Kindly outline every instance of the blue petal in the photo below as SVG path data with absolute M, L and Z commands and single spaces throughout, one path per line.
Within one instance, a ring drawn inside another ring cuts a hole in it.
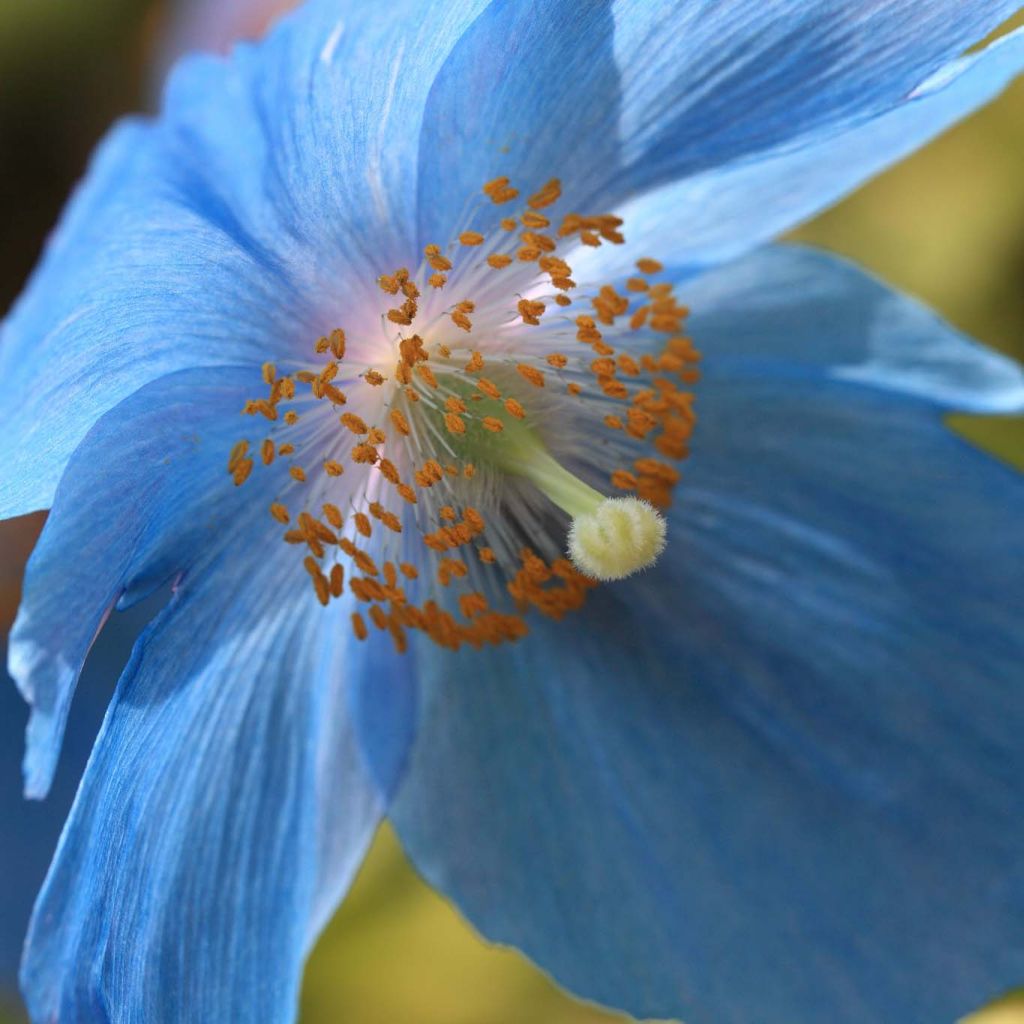
M 246 396 L 259 389 L 258 371 L 215 368 L 183 371 L 150 384 L 100 419 L 69 462 L 43 533 L 27 566 L 21 605 L 10 638 L 8 669 L 32 707 L 25 763 L 26 793 L 43 797 L 50 786 L 77 678 L 94 638 L 124 594 L 143 595 L 192 567 L 196 560 L 223 545 L 223 535 L 257 516 L 261 525 L 269 525 L 266 509 L 273 496 L 239 492 L 225 471 L 226 454 L 252 424 L 239 415 Z
M 351 710 L 353 724 L 367 768 L 383 800 L 390 800 L 407 771 L 410 753 L 418 725 L 418 690 L 414 673 L 406 656 L 396 655 L 388 637 L 374 636 L 355 654 L 349 667 L 354 683 L 351 693 Z
M 357 868 L 378 818 L 378 800 L 348 727 L 342 645 L 333 643 L 343 624 L 320 615 L 315 600 L 280 600 L 280 563 L 271 559 L 269 567 L 221 565 L 183 591 L 140 643 L 119 686 L 33 918 L 22 974 L 23 992 L 35 1020 L 83 1021 L 111 1018 L 127 1022 L 292 1021 L 304 955 Z
M 416 156 L 422 110 L 436 69 L 484 2 L 450 4 L 427 20 L 411 1 L 382 20 L 371 6 L 317 1 L 282 23 L 260 46 L 240 48 L 231 62 L 209 57 L 186 61 L 172 78 L 160 122 L 124 124 L 108 138 L 39 270 L 3 328 L 0 368 L 5 380 L 0 415 L 9 427 L 0 438 L 0 462 L 5 478 L 0 516 L 48 506 L 66 459 L 98 416 L 149 380 L 187 366 L 255 362 L 307 352 L 313 339 L 343 320 L 357 329 L 360 306 L 375 318 L 379 304 L 359 301 L 373 292 L 375 276 L 410 260 L 414 219 Z
M 877 3 L 873 0 L 780 0 L 709 0 L 699 3 L 639 0 L 597 3 L 518 3 L 493 2 L 454 49 L 432 88 L 420 158 L 420 224 L 422 238 L 444 241 L 457 231 L 466 198 L 496 174 L 506 174 L 528 187 L 561 176 L 573 208 L 596 212 L 671 181 L 701 176 L 715 167 L 762 160 L 781 149 L 796 148 L 852 128 L 896 108 L 927 79 L 1018 9 L 1017 0 Z
M 178 578 L 173 599 L 140 639 L 117 688 L 32 921 L 21 982 L 33 1019 L 72 1021 L 291 1021 L 305 953 L 357 868 L 379 816 L 380 799 L 351 728 L 349 681 L 361 658 L 347 651 L 344 603 L 321 610 L 284 544 L 268 546 L 267 495 L 223 485 L 225 440 L 239 425 L 238 371 L 183 371 L 146 387 L 99 421 L 71 461 L 30 574 L 26 614 L 13 642 L 15 670 L 28 666 L 27 689 L 38 695 L 38 681 L 51 686 L 55 666 L 76 666 L 83 634 L 64 638 L 66 629 L 96 613 L 96 595 L 112 586 L 138 594 L 172 571 Z M 82 561 L 81 579 L 54 579 L 53 547 L 62 549 L 66 574 Z M 102 578 L 83 598 L 75 593 L 91 573 Z M 40 592 L 47 584 L 58 589 L 68 609 Z M 96 514 L 104 502 L 113 533 L 108 536 Z M 59 621 L 39 622 L 48 608 Z M 91 539 L 75 519 L 97 531 Z
M 21 793 L 19 761 L 22 756 L 26 709 L 13 685 L 0 672 L 0 819 L 3 823 L 3 841 L 0 845 L 0 1006 L 5 1006 L 3 992 L 15 999 L 17 969 L 34 898 L 42 882 L 117 676 L 127 661 L 133 640 L 152 611 L 145 605 L 120 616 L 100 637 L 83 674 L 83 685 L 65 747 L 64 764 L 46 803 L 27 802 Z M 6 654 L 6 636 L 0 639 L 0 657 Z
M 697 1024 L 951 1020 L 1024 977 L 1024 640 L 1016 612 L 1024 601 L 1024 537 L 1019 528 L 1024 479 L 948 433 L 940 421 L 949 393 L 928 399 L 836 373 L 855 354 L 883 350 L 900 365 L 925 341 L 922 363 L 937 380 L 929 353 L 960 347 L 955 363 L 990 390 L 992 360 L 933 319 L 930 344 L 917 307 L 902 311 L 873 281 L 820 257 L 779 294 L 780 274 L 770 275 L 760 296 L 744 268 L 730 305 L 724 275 L 718 283 L 719 309 L 701 315 L 696 283 L 693 334 L 706 352 L 697 443 L 679 491 L 666 558 L 644 578 L 603 589 L 575 620 L 539 625 L 514 651 L 432 656 L 421 667 L 426 704 L 406 783 L 390 811 L 407 848 L 426 877 L 451 896 L 486 936 L 516 944 L 573 991 L 643 1016 L 678 1017 Z M 830 312 L 830 294 L 850 295 L 861 281 L 861 313 Z M 753 326 L 738 339 L 732 331 L 744 319 Z
M 425 104 L 434 77 L 455 43 L 486 4 L 486 0 L 459 0 L 425 16 L 421 4 L 409 0 L 390 6 L 388 18 L 362 3 L 315 0 L 281 22 L 262 45 L 237 47 L 230 61 L 204 57 L 185 62 L 169 82 L 164 119 L 170 132 L 203 170 L 203 181 L 220 207 L 262 243 L 284 252 L 291 270 L 337 303 L 355 289 L 373 297 L 372 310 L 377 314 L 376 276 L 418 256 L 415 241 L 416 159 Z
M 0 338 L 0 372 L 6 381 L 0 404 L 5 429 L 0 436 L 0 464 L 5 472 L 0 517 L 49 505 L 66 460 L 92 424 L 104 412 L 144 383 L 179 368 L 236 361 L 258 363 L 281 353 L 281 340 L 296 323 L 287 289 L 247 246 L 209 218 L 201 196 L 184 197 L 171 171 L 174 161 L 153 126 L 130 121 L 118 127 L 101 147 L 87 179 L 75 197 L 30 284 L 4 324 Z
M 1024 409 L 1024 371 L 1021 366 L 951 328 L 927 307 L 894 291 L 849 262 L 823 252 L 799 246 L 770 246 L 685 284 L 682 291 L 693 311 L 688 328 L 710 357 L 704 370 L 713 377 L 799 374 L 820 379 L 854 381 L 919 397 L 950 409 L 974 412 L 1007 413 Z
M 890 110 L 934 73 L 1003 22 L 1021 6 L 1019 0 L 939 0 L 924 6 L 912 0 L 879 3 L 875 0 L 776 0 L 761 4 L 745 0 L 709 0 L 697 5 L 624 0 L 616 5 L 616 54 L 623 78 L 622 135 L 626 142 L 633 188 L 647 187 L 793 142 L 809 132 L 835 132 Z
M 660 254 L 678 265 L 694 269 L 726 261 L 791 228 L 842 197 L 996 97 L 1024 68 L 1024 30 L 1019 30 L 970 57 L 952 62 L 881 114 L 838 131 L 828 124 L 796 139 L 708 170 L 632 199 L 617 211 L 625 220 L 628 245 L 584 253 L 572 263 L 577 276 L 615 277 L 628 272 L 636 255 Z

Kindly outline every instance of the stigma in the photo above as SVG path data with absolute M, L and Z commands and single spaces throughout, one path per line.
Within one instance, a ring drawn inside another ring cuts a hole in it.
M 268 511 L 322 604 L 350 600 L 353 635 L 363 641 L 374 628 L 388 633 L 401 652 L 413 630 L 451 649 L 517 641 L 528 633 L 531 613 L 559 619 L 581 607 L 592 587 L 624 579 L 651 567 L 667 545 L 666 517 L 696 419 L 692 386 L 699 378 L 699 353 L 684 330 L 688 309 L 678 303 L 658 261 L 642 257 L 626 280 L 595 284 L 575 281 L 569 260 L 576 246 L 623 245 L 622 221 L 612 215 L 553 214 L 562 185 L 554 178 L 524 199 L 506 177 L 487 182 L 446 245 L 427 244 L 418 267 L 385 268 L 376 278 L 382 301 L 375 325 L 364 318 L 358 332 L 335 327 L 313 343 L 312 360 L 291 367 L 263 366 L 264 397 L 251 398 L 242 412 L 267 422 L 267 437 L 237 442 L 228 458 L 228 471 L 240 487 L 256 468 L 276 475 L 276 496 Z
M 570 553 L 575 564 L 590 576 L 605 582 L 619 580 L 652 566 L 666 544 L 666 526 L 664 518 L 648 503 L 635 497 L 606 498 L 591 512 L 574 518 L 570 527 L 568 541 Z

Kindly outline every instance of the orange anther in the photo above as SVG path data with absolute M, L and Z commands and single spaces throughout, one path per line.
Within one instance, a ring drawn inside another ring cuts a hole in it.
M 454 413 L 448 412 L 445 416 L 445 424 L 448 431 L 454 434 L 464 434 L 466 430 L 465 422 L 461 417 Z
M 516 367 L 517 372 L 527 381 L 536 387 L 545 387 L 545 379 L 542 371 L 527 364 L 519 363 Z
M 353 433 L 359 435 L 364 435 L 368 433 L 369 429 L 365 423 L 358 415 L 351 413 L 344 413 L 339 418 L 340 423 L 346 427 Z
M 494 383 L 487 378 L 480 377 L 476 382 L 476 388 L 488 397 L 497 400 L 501 398 L 501 392 Z
M 655 274 L 660 272 L 664 269 L 662 264 L 656 260 L 648 258 L 642 258 L 636 261 L 637 269 L 644 274 Z
M 544 312 L 546 307 L 543 302 L 533 300 L 521 299 L 517 304 L 517 308 L 524 323 L 532 325 L 537 325 L 541 322 L 539 318 Z
M 407 420 L 403 413 L 397 409 L 392 409 L 390 413 L 390 420 L 397 431 L 404 436 L 410 435 L 410 428 Z
M 561 184 L 560 180 L 556 178 L 551 178 L 540 190 L 529 197 L 527 201 L 527 205 L 534 210 L 542 209 L 556 202 L 561 197 Z

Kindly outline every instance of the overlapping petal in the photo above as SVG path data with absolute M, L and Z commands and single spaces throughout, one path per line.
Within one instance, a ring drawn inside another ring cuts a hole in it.
M 280 585 L 280 566 L 272 559 L 268 569 L 230 578 L 218 573 L 185 585 L 178 598 L 142 639 L 116 694 L 34 917 L 21 981 L 33 1018 L 84 1021 L 115 1014 L 118 1020 L 151 1023 L 183 1019 L 248 1021 L 291 1020 L 305 954 L 360 862 L 378 816 L 377 791 L 365 775 L 346 712 L 345 670 L 339 649 L 312 596 L 268 610 Z
M 409 258 L 415 206 L 415 162 L 424 103 L 436 69 L 484 2 L 450 5 L 428 21 L 401 7 L 382 20 L 369 6 L 317 1 L 279 27 L 261 47 L 241 47 L 231 61 L 210 57 L 188 60 L 172 78 L 160 123 L 125 123 L 107 139 L 30 285 L 4 325 L 0 345 L 0 365 L 6 384 L 0 409 L 9 428 L 0 439 L 0 461 L 5 477 L 0 514 L 11 515 L 48 505 L 66 460 L 96 418 L 144 383 L 180 368 L 287 358 L 344 318 L 349 327 L 372 326 L 377 307 L 365 301 L 378 274 Z
M 25 294 L 19 300 L 0 332 L 0 370 L 6 383 L 0 403 L 5 427 L 0 441 L 0 460 L 4 474 L 0 513 L 6 516 L 49 505 L 66 460 L 97 417 L 147 381 L 185 367 L 259 361 L 279 354 L 300 313 L 284 275 L 238 236 L 238 230 L 224 220 L 215 221 L 201 194 L 182 185 L 187 173 L 177 166 L 156 129 L 138 121 L 120 125 L 101 147 L 88 178 L 72 202 Z
M 63 634 L 79 620 L 93 619 L 113 591 L 138 595 L 171 572 L 177 577 L 173 598 L 140 638 L 115 694 L 34 916 L 21 980 L 34 1019 L 91 1020 L 113 1014 L 123 1021 L 226 1020 L 285 1020 L 293 1013 L 304 954 L 349 882 L 379 816 L 380 799 L 351 728 L 349 681 L 366 666 L 345 652 L 344 607 L 323 611 L 284 546 L 267 549 L 267 494 L 237 490 L 224 470 L 225 438 L 241 426 L 238 409 L 247 371 L 185 371 L 152 383 L 100 420 L 70 463 L 28 580 L 26 613 L 14 639 L 13 670 L 40 710 L 29 768 L 53 758 L 55 741 L 45 696 L 64 707 L 72 680 L 55 673 L 80 658 L 82 636 Z M 48 600 L 56 550 L 75 551 L 84 588 L 91 574 L 102 580 L 63 614 Z M 74 503 L 83 524 L 97 523 L 84 506 L 90 490 L 101 490 L 112 532 L 87 537 L 64 503 Z M 111 464 L 126 464 L 122 488 L 110 479 Z
M 246 396 L 259 383 L 259 374 L 239 368 L 182 371 L 150 386 L 100 420 L 70 462 L 50 516 L 26 570 L 22 603 L 10 637 L 9 670 L 32 707 L 25 764 L 27 793 L 37 797 L 44 795 L 50 784 L 78 674 L 97 633 L 126 593 L 142 596 L 203 562 L 209 562 L 242 523 L 266 527 L 269 496 L 248 503 L 225 471 L 226 454 L 248 425 L 239 414 Z
M 0 845 L 0 1006 L 5 1006 L 3 994 L 15 999 L 17 971 L 34 898 L 43 880 L 116 679 L 127 662 L 134 638 L 145 624 L 146 604 L 116 617 L 97 642 L 84 671 L 82 687 L 64 749 L 63 766 L 45 803 L 24 800 L 19 764 L 23 755 L 27 708 L 13 685 L 0 667 L 0 818 L 3 822 L 3 841 Z M 6 662 L 6 637 L 0 639 L 0 666 Z
M 680 182 L 649 210 L 652 224 L 660 224 L 659 250 L 672 238 L 676 260 L 710 262 L 752 247 L 830 203 L 991 98 L 1023 65 L 1019 45 L 975 65 L 966 80 L 925 102 L 941 81 L 962 71 L 956 58 L 1020 6 L 1016 3 L 938 3 L 787 0 L 758 4 L 726 0 L 680 3 L 621 0 L 604 4 L 493 2 L 460 41 L 433 86 L 420 161 L 420 225 L 424 239 L 447 238 L 464 210 L 465 197 L 499 172 L 531 185 L 559 175 L 577 209 L 599 213 L 673 182 Z M 642 207 L 630 210 L 628 226 L 634 235 Z
M 1014 610 L 1024 597 L 1024 548 L 1018 522 L 1024 485 L 1018 474 L 954 437 L 941 424 L 942 410 L 976 379 L 989 400 L 1020 386 L 1020 369 L 1003 365 L 850 268 L 821 256 L 782 250 L 761 254 L 686 296 L 696 309 L 691 328 L 706 352 L 696 450 L 683 478 L 665 562 L 638 582 L 604 588 L 575 622 L 542 626 L 514 652 L 425 660 L 423 719 L 409 775 L 391 811 L 405 845 L 426 877 L 453 898 L 487 937 L 518 945 L 575 992 L 643 1015 L 712 1022 L 792 1022 L 828 1014 L 830 1020 L 952 1020 L 1024 975 L 1024 877 L 1020 865 L 1024 706 L 1017 680 L 1024 649 Z M 919 364 L 939 398 L 862 378 L 850 380 L 844 369 L 878 351 L 906 369 L 929 322 L 934 336 Z M 851 300 L 835 314 L 836 351 L 823 330 L 834 294 Z M 945 375 L 932 354 L 955 352 Z M 842 323 L 857 296 L 861 315 Z
M 610 247 L 582 253 L 572 263 L 579 276 L 605 278 L 629 272 L 629 253 L 641 250 L 660 252 L 670 238 L 674 264 L 693 270 L 722 263 L 798 224 L 931 140 L 950 126 L 996 97 L 1024 68 L 1024 30 L 1018 30 L 977 53 L 947 65 L 887 111 L 837 132 L 833 125 L 823 126 L 798 139 L 710 169 L 632 199 L 618 210 L 626 222 L 630 248 Z

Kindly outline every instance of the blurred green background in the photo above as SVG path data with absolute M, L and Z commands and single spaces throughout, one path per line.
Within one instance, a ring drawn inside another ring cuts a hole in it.
M 899 287 L 924 299 L 959 327 L 1002 350 L 1024 360 L 1024 80 L 987 109 L 796 233 L 793 237 L 850 256 Z M 129 0 L 1 0 L 0 11 L 0 203 L 0 311 L 16 297 L 97 137 L 118 114 L 151 106 L 162 43 L 178 11 L 171 4 Z M 508 1024 L 526 1021 L 553 1024 L 595 1024 L 623 1019 L 567 998 L 518 953 L 485 945 L 448 905 L 419 881 L 404 859 L 390 830 L 383 830 L 350 896 L 319 944 L 309 964 L 302 1003 L 303 1024 L 394 1024 Z M 14 614 L 22 564 L 42 520 L 37 516 L 0 526 L 0 630 L 6 631 Z M 1024 469 L 1024 419 L 956 417 L 954 427 Z M 1024 1023 L 1024 1005 L 1014 1002 L 988 1011 L 984 1024 Z M 19 1021 L 18 1012 L 0 996 L 0 1023 Z

